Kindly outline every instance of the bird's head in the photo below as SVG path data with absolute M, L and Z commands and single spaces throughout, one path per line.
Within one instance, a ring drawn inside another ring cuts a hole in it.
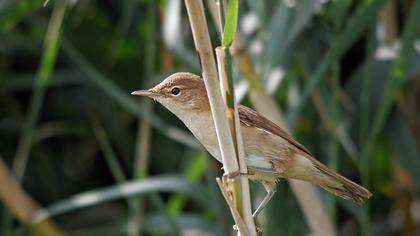
M 210 109 L 207 94 L 203 80 L 198 76 L 194 74 L 185 72 L 180 72 L 171 75 L 153 88 L 146 90 L 140 90 L 130 93 L 133 95 L 149 97 L 160 103 L 173 113 L 179 117 L 189 114 L 191 112 L 197 113 L 210 111 Z

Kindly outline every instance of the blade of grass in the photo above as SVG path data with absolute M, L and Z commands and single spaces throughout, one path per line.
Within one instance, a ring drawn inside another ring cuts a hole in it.
M 417 13 L 420 12 L 420 0 L 415 0 L 412 5 L 409 14 L 407 18 L 407 22 L 403 30 L 401 41 L 402 47 L 397 58 L 394 62 L 392 66 L 391 73 L 391 78 L 387 82 L 383 91 L 382 96 L 381 102 L 376 116 L 375 117 L 372 129 L 371 136 L 371 140 L 376 140 L 388 116 L 393 101 L 396 94 L 396 91 L 400 82 L 404 79 L 407 72 L 407 64 L 409 56 L 414 52 L 414 43 L 420 32 L 420 27 L 418 27 L 418 22 L 420 22 L 420 14 Z
M 370 23 L 374 20 L 376 15 L 384 0 L 373 0 L 367 3 L 365 2 L 360 3 L 359 8 L 360 8 L 357 12 L 349 21 L 349 23 L 342 33 L 338 36 L 336 40 L 332 40 L 335 42 L 318 65 L 309 82 L 306 86 L 297 106 L 288 114 L 288 123 L 293 127 L 297 117 L 303 106 L 307 101 L 310 95 L 324 77 L 331 65 L 339 60 L 351 45 L 352 46 L 357 39 L 361 36 L 363 32 L 367 30 Z
M 136 138 L 135 157 L 134 170 L 134 178 L 139 180 L 144 179 L 148 176 L 148 164 L 150 155 L 151 141 L 151 129 L 150 124 L 139 119 L 138 124 Z M 141 196 L 137 198 L 135 203 L 130 210 L 131 212 L 132 223 L 130 229 L 130 235 L 137 235 L 141 234 L 143 225 L 144 205 L 145 199 Z M 146 109 L 152 112 L 153 105 L 152 101 L 148 100 L 145 103 L 145 109 Z
M 94 136 L 95 136 L 103 154 L 108 167 L 109 167 L 111 174 L 115 180 L 119 183 L 127 180 L 127 178 L 121 166 L 109 140 L 108 136 L 104 129 L 104 128 L 96 117 L 94 118 L 93 113 L 90 117 L 90 123 L 93 130 Z
M 55 3 L 45 37 L 43 54 L 40 65 L 37 72 L 33 91 L 30 102 L 28 114 L 26 115 L 16 152 L 13 165 L 13 170 L 20 182 L 23 178 L 32 143 L 34 129 L 39 118 L 46 89 L 50 81 L 54 68 L 61 40 L 61 36 L 62 24 L 66 8 L 66 1 L 60 0 Z
M 208 201 L 206 191 L 202 186 L 190 182 L 181 177 L 172 175 L 151 177 L 146 180 L 136 181 L 129 181 L 111 186 L 80 193 L 66 199 L 54 203 L 43 210 L 38 212 L 33 219 L 34 222 L 38 222 L 48 218 L 54 217 L 62 214 L 83 208 L 111 201 L 136 195 L 157 193 L 160 192 L 180 192 L 186 194 L 202 206 L 206 207 Z
M 374 37 L 374 28 L 375 27 L 371 26 L 369 32 L 368 41 L 366 50 L 367 52 L 368 58 L 364 67 L 363 70 L 362 93 L 360 98 L 361 116 L 359 133 L 360 131 L 359 143 L 360 147 L 364 147 L 369 141 L 368 136 L 369 128 L 368 130 L 370 104 L 369 101 L 369 92 L 372 88 L 372 79 L 370 75 L 370 71 L 372 70 L 372 65 L 374 45 L 375 38 Z M 364 155 L 363 152 L 359 158 L 359 169 L 360 171 L 362 184 L 367 187 L 369 186 L 369 170 L 371 166 L 370 163 L 370 156 Z M 364 206 L 359 213 L 359 218 L 361 225 L 362 232 L 368 234 L 369 220 L 369 202 Z
M 238 15 L 238 0 L 229 0 L 228 4 L 226 20 L 223 30 L 222 41 L 222 46 L 225 47 L 229 47 L 232 43 L 236 34 L 237 29 Z M 224 20 L 222 20 L 221 19 L 222 25 Z
M 122 183 L 127 180 L 127 178 L 123 171 L 123 170 L 118 161 L 118 159 L 115 153 L 104 129 L 99 123 L 98 119 L 91 118 L 91 122 L 93 129 L 95 135 L 97 139 L 105 158 L 107 164 L 110 169 L 111 173 L 113 177 L 117 183 Z M 132 215 L 132 213 L 139 209 L 138 198 L 134 197 L 128 197 L 126 198 L 130 212 L 129 221 L 130 223 L 127 231 L 129 236 L 135 233 L 139 232 L 139 228 L 136 228 L 137 221 L 141 219 L 136 215 Z M 164 205 L 162 200 L 159 195 L 154 194 L 151 197 L 153 205 L 159 210 L 164 210 Z M 166 215 L 166 220 L 169 224 L 173 226 L 173 232 L 178 232 L 179 230 L 177 226 L 172 218 Z
M 63 20 L 66 8 L 66 2 L 62 0 L 57 0 L 54 6 L 47 29 L 44 42 L 42 58 L 36 74 L 36 78 L 33 84 L 33 90 L 30 101 L 29 108 L 25 117 L 15 154 L 12 170 L 15 174 L 18 181 L 23 181 L 25 171 L 33 141 L 35 127 L 40 115 L 44 98 L 45 91 L 49 84 L 56 60 L 61 40 L 61 33 Z M 4 227 L 6 232 L 10 231 L 11 225 L 11 221 L 7 222 L 10 217 L 8 213 L 4 211 L 3 217 Z
M 414 1 L 407 18 L 407 22 L 403 30 L 402 37 L 402 47 L 397 58 L 393 63 L 391 71 L 391 75 L 388 79 L 382 92 L 379 106 L 373 121 L 373 126 L 371 130 L 368 143 L 366 143 L 362 152 L 362 157 L 365 159 L 369 158 L 374 150 L 377 140 L 388 117 L 398 88 L 406 74 L 407 64 L 408 58 L 414 50 L 413 46 L 414 42 L 420 31 L 418 24 L 420 21 L 420 15 L 417 13 L 420 12 L 420 0 Z M 362 235 L 368 235 L 369 217 L 366 209 L 361 215 L 362 225 Z M 368 180 L 366 175 L 365 180 L 365 186 L 368 186 Z M 368 172 L 368 169 L 363 170 Z
M 117 183 L 121 183 L 127 180 L 127 178 L 123 171 L 123 170 L 119 163 L 115 153 L 104 129 L 99 123 L 98 119 L 93 117 L 91 114 L 91 122 L 90 122 L 97 140 L 100 146 L 106 161 L 107 165 L 110 169 L 111 173 L 113 177 Z M 130 215 L 130 220 L 128 221 L 133 223 L 128 225 L 130 226 L 127 231 L 128 235 L 132 235 L 134 232 L 138 233 L 133 226 L 133 224 L 137 224 L 137 218 Z M 138 209 L 137 199 L 132 197 L 126 199 L 131 213 L 134 209 Z
M 332 86 L 332 91 L 330 101 L 330 113 L 332 125 L 333 127 L 337 127 L 340 120 L 339 109 L 340 109 L 338 101 L 338 96 L 340 76 L 340 65 L 337 63 L 333 65 L 331 74 Z M 335 129 L 329 130 L 330 133 L 329 137 L 329 147 L 328 154 L 329 158 L 328 167 L 337 172 L 339 158 L 338 160 L 339 150 L 339 143 L 336 135 L 335 134 Z M 332 195 L 329 195 L 329 206 L 330 216 L 333 223 L 337 222 L 337 214 L 336 197 Z

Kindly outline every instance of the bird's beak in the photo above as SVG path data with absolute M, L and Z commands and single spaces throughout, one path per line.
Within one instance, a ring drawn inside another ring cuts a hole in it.
M 131 95 L 139 96 L 143 96 L 152 97 L 150 98 L 158 97 L 160 94 L 151 90 L 151 89 L 147 90 L 138 90 L 131 93 Z

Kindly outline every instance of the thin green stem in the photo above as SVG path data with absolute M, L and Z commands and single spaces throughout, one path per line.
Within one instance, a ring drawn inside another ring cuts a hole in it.
M 33 86 L 34 88 L 30 102 L 28 113 L 24 121 L 22 132 L 19 141 L 13 164 L 13 170 L 20 182 L 23 178 L 28 160 L 34 134 L 33 134 L 35 127 L 40 115 L 45 94 L 45 91 L 50 81 L 55 65 L 59 47 L 60 47 L 62 26 L 66 8 L 66 2 L 63 0 L 58 0 L 55 4 L 49 23 L 45 37 L 43 55 L 37 72 L 36 79 Z
M 374 28 L 375 27 L 371 26 L 368 35 L 368 41 L 366 50 L 368 57 L 367 62 L 363 70 L 362 88 L 360 102 L 361 111 L 359 133 L 359 146 L 366 150 L 370 144 L 370 140 L 367 139 L 369 118 L 370 111 L 369 100 L 369 91 L 371 91 L 371 85 L 372 81 L 370 76 L 372 67 L 371 64 L 372 60 L 371 58 L 373 53 L 375 40 L 374 35 Z M 364 186 L 369 187 L 369 168 L 370 170 L 369 159 L 370 157 L 366 155 L 366 151 L 362 151 L 359 161 L 359 166 L 361 177 L 361 181 Z M 361 225 L 361 235 L 368 235 L 369 223 L 369 202 L 366 202 L 361 209 L 359 220 Z
M 378 137 L 384 125 L 393 104 L 397 89 L 404 77 L 406 76 L 407 70 L 406 70 L 408 58 L 414 50 L 413 44 L 420 32 L 420 27 L 418 27 L 418 22 L 420 22 L 420 14 L 418 14 L 420 11 L 420 0 L 416 0 L 412 4 L 407 21 L 402 34 L 402 47 L 400 51 L 398 56 L 394 62 L 391 69 L 391 78 L 388 79 L 382 93 L 381 100 L 373 124 L 371 135 L 371 139 L 375 141 Z
M 339 124 L 338 124 L 340 119 L 339 110 L 338 95 L 339 91 L 340 71 L 340 66 L 337 62 L 332 69 L 332 74 L 331 78 L 332 86 L 331 100 L 330 104 L 331 118 L 332 123 L 329 138 L 329 166 L 332 170 L 337 171 L 339 158 L 338 160 L 339 150 L 339 143 L 336 134 Z M 329 204 L 330 215 L 333 222 L 336 222 L 337 215 L 336 214 L 337 209 L 336 204 L 336 199 L 333 195 L 328 198 L 330 199 Z
M 381 95 L 380 103 L 372 124 L 372 128 L 370 133 L 369 140 L 365 145 L 362 154 L 363 161 L 361 164 L 362 180 L 365 186 L 369 186 L 368 178 L 369 174 L 369 162 L 374 150 L 378 139 L 386 120 L 388 117 L 395 97 L 400 84 L 407 72 L 406 70 L 408 57 L 410 56 L 413 51 L 413 44 L 420 31 L 418 24 L 420 20 L 420 0 L 413 1 L 413 3 L 408 16 L 407 21 L 402 34 L 402 47 L 397 58 L 392 65 L 391 75 L 386 82 Z M 362 230 L 362 235 L 369 235 L 369 203 L 364 205 L 364 208 L 361 216 Z
M 222 48 L 217 48 L 216 50 L 218 65 L 220 83 L 221 83 L 222 96 L 226 105 L 227 111 L 227 115 L 231 132 L 233 143 L 235 150 L 237 161 L 239 165 L 240 171 L 242 171 L 240 163 L 240 148 L 240 144 L 236 133 L 238 123 L 235 120 L 235 115 L 235 102 L 234 87 L 232 69 L 232 57 L 229 50 L 229 47 L 232 42 L 237 30 L 237 16 L 238 12 L 237 1 L 233 0 L 229 2 L 227 20 L 225 18 L 225 8 L 223 0 L 219 0 L 218 2 L 220 25 L 222 33 L 221 42 L 223 46 Z M 249 216 L 244 216 L 244 202 L 242 190 L 243 184 L 241 179 L 239 178 L 233 181 L 233 192 L 235 208 L 243 219 Z
M 94 134 L 103 153 L 106 162 L 114 179 L 119 183 L 127 180 L 127 177 L 124 172 L 113 149 L 107 134 L 104 129 L 104 127 L 100 124 L 98 120 L 92 118 L 91 125 L 93 129 Z
M 220 29 L 221 35 L 221 41 L 223 41 L 224 33 L 223 34 L 224 30 L 225 20 L 224 0 L 217 0 L 218 11 L 219 17 L 219 21 L 220 25 L 218 26 Z
M 111 174 L 117 183 L 122 183 L 128 179 L 123 170 L 114 151 L 107 135 L 103 127 L 99 122 L 99 121 L 92 118 L 91 124 L 96 138 L 102 151 L 105 158 L 106 163 L 110 170 Z M 136 197 L 126 198 L 129 209 L 133 209 L 137 207 Z M 130 235 L 132 227 L 127 228 L 127 233 Z M 134 220 L 131 216 L 131 222 Z M 127 224 L 130 226 L 132 224 Z
M 35 81 L 33 85 L 33 91 L 31 97 L 28 111 L 24 121 L 17 147 L 12 168 L 18 181 L 22 181 L 23 180 L 33 141 L 35 126 L 39 119 L 45 94 L 45 91 L 50 81 L 54 68 L 61 40 L 62 25 L 67 3 L 63 0 L 59 0 L 55 3 L 45 36 L 42 59 L 37 72 Z M 12 222 L 7 211 L 3 211 L 3 228 L 5 232 L 10 232 Z
M 151 129 L 149 124 L 139 118 L 138 122 L 136 142 L 134 173 L 134 178 L 139 180 L 144 179 L 148 176 L 148 165 L 150 154 L 149 152 L 151 143 Z M 151 1 L 149 5 L 150 7 L 146 19 L 146 24 L 147 26 L 144 40 L 145 44 L 144 58 L 148 58 L 144 61 L 142 78 L 145 78 L 145 82 L 150 80 L 155 70 L 156 48 L 157 35 L 156 34 L 156 11 L 157 9 L 155 1 Z M 132 223 L 129 235 L 134 236 L 142 234 L 142 226 L 145 204 L 145 199 L 143 196 L 139 196 L 136 200 L 134 205 L 130 209 L 130 216 Z M 152 112 L 153 110 L 153 102 L 149 100 L 144 103 L 145 110 Z M 156 197 L 161 198 L 157 194 Z

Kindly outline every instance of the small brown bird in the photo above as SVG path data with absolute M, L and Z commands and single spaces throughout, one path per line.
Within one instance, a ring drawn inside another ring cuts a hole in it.
M 358 204 L 363 204 L 363 198 L 368 198 L 372 195 L 368 190 L 333 171 L 314 158 L 312 154 L 283 129 L 251 109 L 242 105 L 238 105 L 242 136 L 243 136 L 246 156 L 246 163 L 250 174 L 249 179 L 260 181 L 267 191 L 267 195 L 254 213 L 254 217 L 261 211 L 275 193 L 276 182 L 281 178 L 288 178 L 308 181 L 318 185 L 329 192 L 347 200 L 351 200 Z M 200 77 L 190 73 L 182 72 L 173 74 L 151 89 L 132 92 L 132 95 L 147 96 L 159 102 L 178 117 L 213 156 L 220 162 L 222 161 L 205 85 Z

